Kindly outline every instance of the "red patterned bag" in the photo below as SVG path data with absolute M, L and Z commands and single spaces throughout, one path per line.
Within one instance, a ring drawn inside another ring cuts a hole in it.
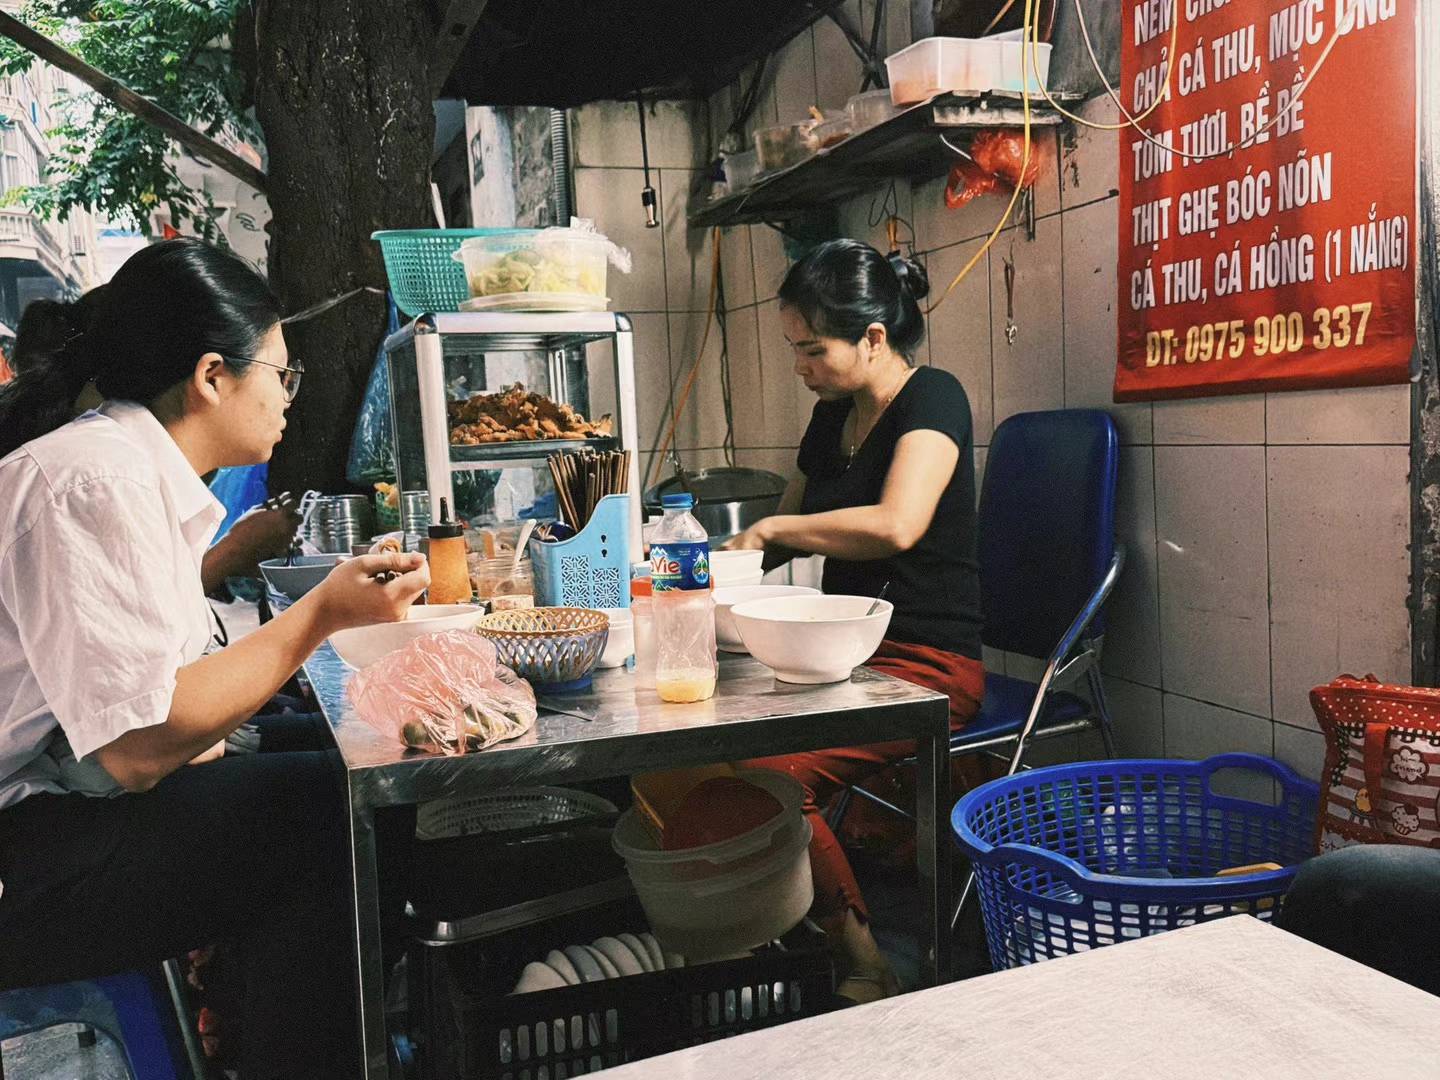
M 1398 843 L 1440 848 L 1440 690 L 1380 683 L 1372 674 L 1361 680 L 1347 674 L 1311 691 L 1310 702 L 1326 739 L 1327 749 L 1316 841 L 1319 852 L 1361 843 Z

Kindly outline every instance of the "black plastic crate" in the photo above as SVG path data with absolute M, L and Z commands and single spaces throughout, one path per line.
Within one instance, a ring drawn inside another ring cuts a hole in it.
M 429 1034 L 430 1066 L 438 1064 L 433 1054 L 445 1059 L 444 1071 L 475 1080 L 561 1080 L 677 1049 L 768 1027 L 826 1011 L 833 1001 L 833 969 L 823 934 L 809 923 L 800 925 L 781 942 L 742 958 L 522 995 L 504 996 L 486 992 L 452 998 L 450 1036 L 459 1040 L 443 1047 Z

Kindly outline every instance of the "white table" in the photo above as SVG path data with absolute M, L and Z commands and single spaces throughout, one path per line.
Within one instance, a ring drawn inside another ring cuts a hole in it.
M 988 1078 L 1091 1080 L 1215 1080 L 1237 1078 L 1272 1080 L 1419 1080 L 1440 1077 L 1440 999 L 1247 916 L 1239 916 L 908 995 L 642 1061 L 607 1072 L 607 1080 L 735 1080 L 739 1077 L 849 1080 L 984 1080 Z

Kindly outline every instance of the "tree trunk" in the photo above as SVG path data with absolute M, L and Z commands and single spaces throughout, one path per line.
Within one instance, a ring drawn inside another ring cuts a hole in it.
M 272 217 L 269 257 L 269 281 L 291 313 L 364 285 L 384 289 L 386 280 L 378 247 L 369 237 L 376 229 L 430 226 L 429 174 L 434 129 L 427 71 L 435 36 L 425 5 L 406 0 L 273 0 L 262 5 L 256 20 L 257 56 L 256 109 L 267 147 Z M 288 415 L 287 433 L 270 466 L 271 490 L 339 492 L 350 489 L 344 471 L 353 427 L 385 324 L 384 296 L 365 292 L 319 316 L 286 327 L 287 345 L 306 367 L 302 388 Z

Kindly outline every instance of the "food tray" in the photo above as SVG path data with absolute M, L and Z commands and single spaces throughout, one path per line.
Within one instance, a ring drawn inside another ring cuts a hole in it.
M 611 450 L 618 444 L 614 435 L 571 439 L 523 440 L 468 445 L 450 444 L 451 462 L 488 462 L 531 457 L 543 457 L 562 452 L 582 450 Z

